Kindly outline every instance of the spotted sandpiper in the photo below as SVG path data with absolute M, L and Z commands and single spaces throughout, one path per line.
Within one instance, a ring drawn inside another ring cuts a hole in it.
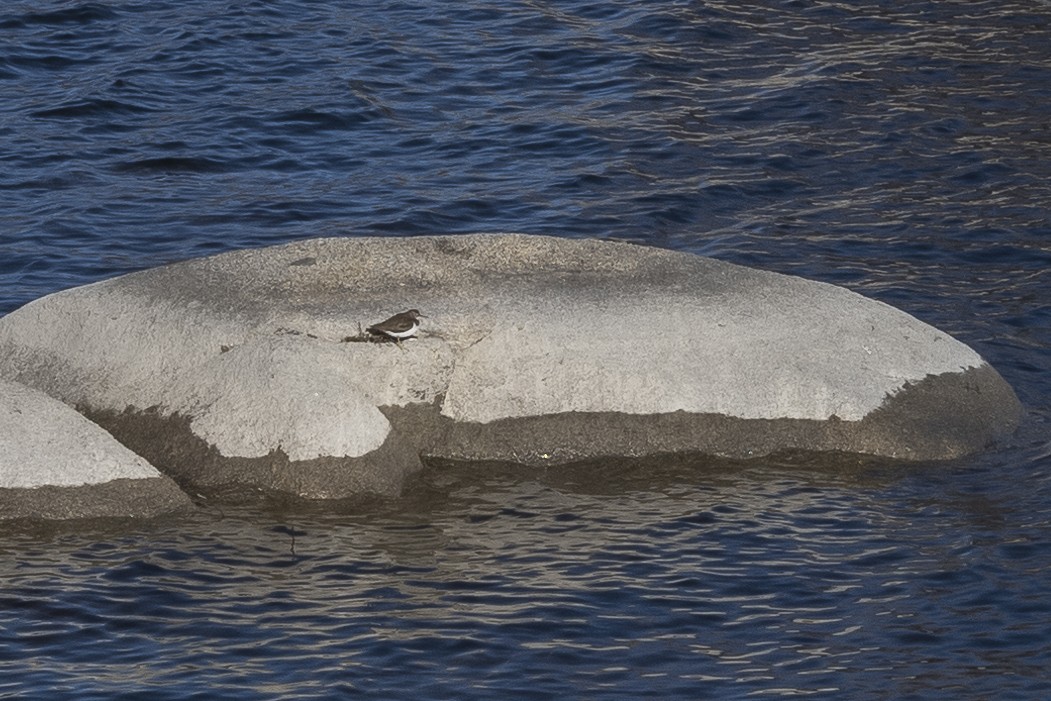
M 370 333 L 378 336 L 383 335 L 393 339 L 397 342 L 415 336 L 419 328 L 419 318 L 426 318 L 415 308 L 410 310 L 397 314 L 383 321 L 368 327 L 366 330 Z

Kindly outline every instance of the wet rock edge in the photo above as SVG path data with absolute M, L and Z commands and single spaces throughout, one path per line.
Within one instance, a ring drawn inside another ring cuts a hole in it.
M 23 519 L 66 520 L 100 518 L 149 518 L 191 510 L 193 506 L 187 495 L 167 476 L 141 479 L 121 478 L 102 483 L 76 486 L 43 486 L 31 488 L 0 488 L 0 521 Z
M 483 423 L 457 423 L 440 415 L 440 403 L 380 407 L 394 428 L 382 448 L 357 458 L 326 457 L 292 462 L 279 449 L 261 458 L 228 458 L 191 432 L 189 416 L 167 415 L 155 408 L 117 412 L 78 407 L 86 416 L 110 431 L 121 443 L 144 457 L 193 496 L 227 494 L 238 489 L 281 492 L 310 500 L 351 498 L 365 494 L 396 498 L 414 473 L 444 461 L 513 463 L 525 466 L 558 466 L 609 459 L 630 459 L 641 465 L 679 455 L 698 455 L 747 460 L 790 452 L 868 455 L 902 462 L 950 460 L 984 449 L 1015 430 L 1022 410 L 1011 388 L 992 367 L 985 365 L 956 373 L 946 373 L 909 384 L 861 421 L 784 419 L 743 419 L 720 415 L 677 412 L 654 415 L 635 415 L 612 412 L 572 412 Z

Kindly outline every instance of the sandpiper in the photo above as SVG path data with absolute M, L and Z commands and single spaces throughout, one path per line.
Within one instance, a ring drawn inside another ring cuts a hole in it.
M 419 318 L 426 318 L 416 309 L 411 309 L 395 315 L 383 321 L 368 327 L 366 330 L 373 335 L 384 335 L 400 343 L 401 340 L 415 336 L 419 328 Z

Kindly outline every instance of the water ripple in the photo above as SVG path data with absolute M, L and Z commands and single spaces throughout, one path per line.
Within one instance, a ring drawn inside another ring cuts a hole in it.
M 912 2 L 870 5 L 818 2 L 595 3 L 345 3 L 296 0 L 219 5 L 198 0 L 117 3 L 13 1 L 0 7 L 0 138 L 0 314 L 55 290 L 198 255 L 322 235 L 518 231 L 634 241 L 701 253 L 841 284 L 910 311 L 973 344 L 1017 389 L 1029 412 L 1021 432 L 993 453 L 956 464 L 904 468 L 847 460 L 823 469 L 787 458 L 748 466 L 675 463 L 648 472 L 613 464 L 552 472 L 448 467 L 423 476 L 403 500 L 341 512 L 336 508 L 214 507 L 174 524 L 6 528 L 0 549 L 0 696 L 100 698 L 327 698 L 350 693 L 395 698 L 728 698 L 799 695 L 859 698 L 1043 698 L 1051 694 L 1051 604 L 1044 585 L 1051 566 L 1051 414 L 1048 409 L 1051 138 L 1046 127 L 1051 81 L 1046 2 Z

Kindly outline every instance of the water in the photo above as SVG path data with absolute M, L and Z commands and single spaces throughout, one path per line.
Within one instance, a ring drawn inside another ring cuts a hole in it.
M 448 467 L 425 474 L 401 500 L 305 508 L 274 504 L 203 504 L 193 516 L 150 523 L 4 528 L 0 546 L 0 698 L 609 698 L 1046 699 L 1051 694 L 1051 433 L 1049 426 L 1051 335 L 1051 4 L 1034 0 L 947 2 L 636 2 L 218 2 L 13 2 L 0 7 L 0 314 L 49 292 L 188 257 L 315 236 L 511 231 L 632 240 L 834 282 L 901 307 L 977 348 L 1017 390 L 1028 411 L 1019 435 L 986 454 L 949 464 L 902 467 L 845 459 L 834 469 L 770 461 L 744 465 L 669 464 L 658 475 L 611 464 L 602 469 L 538 471 Z

